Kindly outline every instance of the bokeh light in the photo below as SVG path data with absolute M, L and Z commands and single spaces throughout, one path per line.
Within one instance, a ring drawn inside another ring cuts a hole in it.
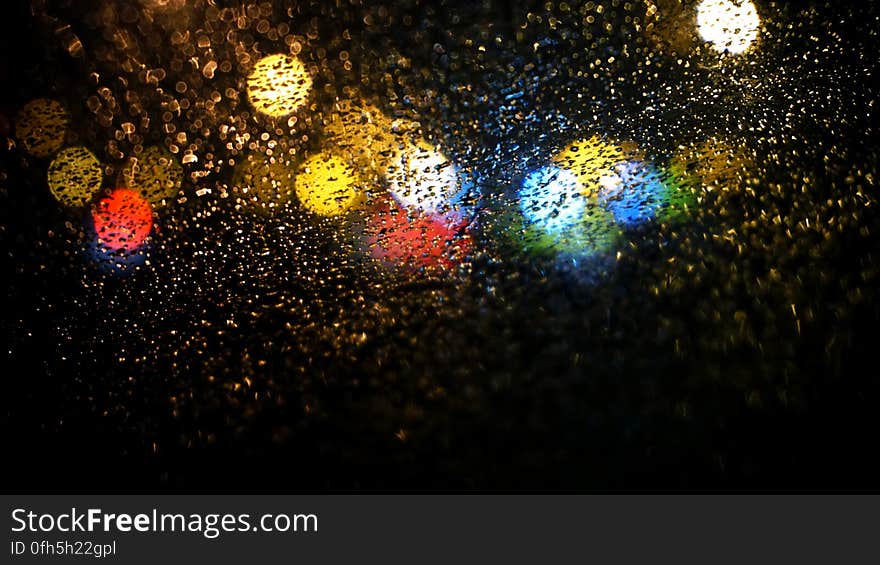
M 627 227 L 638 225 L 654 219 L 659 209 L 668 203 L 668 191 L 661 174 L 653 165 L 646 161 L 630 160 L 613 166 L 614 173 L 601 177 L 598 198 L 599 204 L 612 213 L 617 223 Z
M 449 269 L 460 263 L 470 250 L 472 239 L 468 232 L 470 220 L 457 212 L 446 215 L 429 215 L 421 211 L 404 208 L 391 198 L 385 198 L 373 208 L 365 230 L 366 242 L 372 256 L 386 266 L 408 268 Z
M 545 231 L 535 224 L 526 223 L 518 233 L 519 245 L 528 255 L 569 258 L 585 258 L 613 251 L 620 245 L 623 234 L 613 215 L 595 202 L 589 202 L 578 221 L 562 231 L 553 233 Z
M 741 54 L 748 50 L 757 39 L 760 26 L 760 18 L 754 4 L 749 0 L 702 0 L 697 9 L 697 27 L 700 37 L 711 45 L 715 50 L 732 54 Z
M 157 146 L 150 146 L 143 150 L 139 155 L 131 157 L 122 171 L 121 184 L 136 190 L 155 207 L 166 205 L 176 197 L 181 186 L 183 178 L 183 169 L 173 156 L 166 150 Z
M 598 136 L 576 141 L 570 144 L 554 156 L 554 162 L 559 166 L 571 172 L 580 183 L 584 196 L 595 196 L 602 186 L 602 178 L 614 174 L 613 166 L 626 160 L 632 149 L 624 146 L 604 141 Z
M 744 148 L 735 146 L 723 139 L 711 138 L 680 147 L 674 154 L 670 162 L 670 168 L 676 177 L 694 186 L 701 186 L 708 190 L 732 190 L 743 184 L 749 177 L 753 161 Z
M 133 252 L 143 245 L 150 233 L 153 225 L 152 211 L 148 202 L 136 191 L 123 188 L 114 190 L 107 196 L 98 201 L 92 211 L 92 218 L 94 229 L 100 243 L 109 250 L 115 252 Z
M 103 177 L 101 163 L 87 148 L 80 146 L 66 148 L 58 153 L 48 167 L 47 178 L 49 189 L 58 202 L 65 206 L 74 208 L 87 205 L 101 188 Z
M 518 193 L 518 202 L 522 227 L 514 233 L 521 247 L 530 254 L 547 255 L 556 255 L 560 253 L 582 257 L 611 250 L 617 243 L 622 232 L 614 221 L 614 216 L 598 203 L 596 194 L 586 196 L 584 187 L 573 172 L 554 165 L 549 165 L 532 172 L 525 177 Z
M 419 124 L 401 119 L 393 120 L 374 105 L 358 100 L 345 100 L 336 101 L 332 112 L 325 114 L 323 131 L 334 151 L 362 167 L 362 175 L 376 182 L 384 175 L 403 140 L 415 135 Z
M 332 155 L 319 154 L 308 159 L 301 168 L 296 178 L 295 185 L 296 194 L 302 206 L 313 213 L 324 216 L 336 216 L 345 212 L 357 201 L 361 194 L 358 185 L 358 178 L 353 168 L 346 163 L 342 158 Z
M 241 207 L 249 211 L 263 213 L 274 213 L 286 204 L 291 198 L 294 192 L 294 186 L 295 170 L 286 156 L 282 155 L 275 156 L 257 152 L 246 154 L 236 165 L 232 183 L 232 188 Z
M 307 99 L 312 86 L 312 80 L 306 68 L 298 58 L 279 53 L 267 56 L 259 60 L 247 78 L 248 97 L 255 110 L 260 113 L 272 117 L 281 117 L 294 113 Z
M 569 228 L 582 219 L 586 208 L 586 199 L 583 193 L 583 187 L 574 173 L 556 166 L 546 166 L 527 175 L 523 182 L 519 195 L 519 203 L 524 216 L 528 222 L 551 234 L 559 233 Z
M 843 482 L 880 476 L 880 468 L 843 460 L 869 441 L 880 394 L 866 367 L 880 327 L 880 202 L 874 77 L 880 4 L 741 0 L 342 2 L 151 0 L 9 2 L 5 37 L 9 57 L 1 58 L 0 169 L 7 311 L 10 398 L 16 473 L 105 486 L 130 479 L 149 485 L 213 488 L 250 484 L 380 488 L 434 486 L 614 486 L 758 483 L 797 475 L 800 468 L 839 469 Z M 95 439 L 101 452 L 53 477 L 52 464 L 79 450 L 80 437 Z M 815 437 L 852 438 L 834 457 Z M 809 433 L 790 445 L 792 425 Z
M 459 172 L 446 156 L 426 141 L 421 139 L 415 143 L 406 143 L 403 148 L 397 151 L 387 172 L 389 190 L 396 200 L 405 207 L 420 210 L 429 214 L 443 213 L 452 209 L 458 196 L 464 188 L 459 181 Z
M 661 222 L 673 223 L 681 221 L 694 215 L 699 209 L 702 198 L 702 190 L 699 182 L 695 182 L 681 163 L 671 162 L 664 168 L 659 170 L 665 192 L 664 205 L 658 211 L 656 219 Z
M 55 100 L 40 98 L 28 102 L 18 113 L 15 119 L 15 132 L 17 138 L 28 153 L 36 157 L 43 158 L 51 156 L 63 146 L 70 124 L 70 117 L 64 106 Z

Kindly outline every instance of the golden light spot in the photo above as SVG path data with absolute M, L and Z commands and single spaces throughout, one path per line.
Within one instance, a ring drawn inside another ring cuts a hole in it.
M 282 54 L 275 54 L 262 58 L 257 62 L 247 79 L 248 97 L 256 112 L 272 117 L 282 117 L 293 113 L 306 101 L 312 86 L 312 80 L 302 62 L 297 58 Z
M 351 167 L 342 159 L 336 156 L 320 154 L 310 158 L 305 162 L 296 178 L 296 194 L 302 206 L 314 213 L 324 216 L 336 216 L 345 212 L 356 202 L 360 195 L 357 176 Z
M 70 207 L 81 207 L 89 203 L 101 188 L 103 173 L 101 165 L 97 158 L 87 149 L 81 146 L 76 146 L 61 150 L 49 166 L 47 176 L 49 188 L 54 197 L 63 205 Z
M 700 37 L 711 44 L 714 49 L 720 52 L 727 52 L 733 54 L 740 54 L 748 50 L 758 37 L 760 23 L 760 19 L 755 6 L 750 0 L 702 0 L 697 9 L 697 27 Z
M 701 185 L 708 189 L 719 189 L 723 191 L 735 189 L 745 182 L 750 173 L 752 161 L 744 150 L 735 148 L 726 142 L 714 138 L 680 148 L 672 157 L 670 165 L 679 177 L 692 184 Z
M 176 197 L 181 186 L 183 178 L 183 171 L 181 166 L 168 151 L 157 146 L 152 146 L 145 149 L 140 155 L 131 157 L 122 171 L 123 185 L 136 190 L 154 207 L 165 205 Z
M 32 155 L 39 158 L 45 158 L 55 153 L 62 147 L 70 125 L 70 117 L 66 110 L 59 102 L 48 99 L 36 99 L 27 103 L 19 112 L 15 120 L 16 136 L 27 152 Z
M 416 122 L 400 119 L 394 120 L 374 105 L 357 100 L 340 100 L 335 103 L 332 111 L 324 116 L 324 131 L 329 143 L 339 154 L 375 175 L 383 175 L 390 165 L 395 153 L 405 140 L 415 136 L 419 126 Z
M 455 167 L 446 156 L 425 140 L 421 139 L 415 143 L 408 142 L 400 149 L 396 151 L 387 172 L 387 179 L 389 183 L 389 190 L 397 201 L 406 207 L 432 213 L 447 211 L 451 208 L 452 202 L 461 189 L 458 172 Z
M 625 161 L 633 155 L 633 147 L 613 144 L 603 141 L 598 135 L 591 138 L 577 141 L 569 145 L 555 156 L 553 160 L 557 165 L 573 173 L 583 189 L 584 196 L 593 197 L 597 195 L 600 189 L 608 183 L 610 177 L 615 176 L 614 166 Z
M 254 153 L 248 155 L 238 162 L 233 177 L 233 188 L 238 194 L 239 201 L 247 210 L 272 213 L 281 208 L 290 198 L 293 193 L 294 173 L 286 158 L 271 156 L 259 153 Z

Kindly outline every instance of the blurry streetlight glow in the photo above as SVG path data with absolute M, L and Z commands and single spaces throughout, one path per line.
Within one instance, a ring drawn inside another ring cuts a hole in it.
M 281 117 L 294 113 L 306 100 L 312 85 L 312 80 L 302 62 L 297 58 L 282 54 L 275 54 L 259 59 L 247 79 L 248 97 L 257 112 L 272 117 Z
M 754 42 L 757 38 L 760 24 L 760 19 L 754 4 L 749 0 L 702 0 L 697 9 L 697 26 L 699 34 L 704 40 L 710 43 L 715 50 L 735 54 L 740 54 L 746 51 Z
M 324 216 L 336 216 L 342 214 L 351 207 L 360 195 L 357 185 L 358 179 L 353 169 L 342 159 L 336 156 L 329 156 L 320 154 L 312 157 L 304 164 L 296 178 L 295 185 L 296 194 L 302 206 L 314 213 Z

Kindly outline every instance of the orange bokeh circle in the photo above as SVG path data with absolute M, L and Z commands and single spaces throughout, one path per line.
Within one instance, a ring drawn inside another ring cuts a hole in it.
M 124 188 L 118 188 L 97 202 L 92 211 L 92 218 L 96 234 L 101 244 L 113 251 L 134 251 L 143 245 L 152 230 L 153 222 L 152 210 L 147 200 L 142 197 L 138 192 Z

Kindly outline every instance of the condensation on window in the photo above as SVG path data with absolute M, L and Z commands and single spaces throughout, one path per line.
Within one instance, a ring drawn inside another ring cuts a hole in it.
M 870 361 L 880 323 L 876 130 L 877 9 L 826 2 L 786 3 L 752 0 L 343 2 L 142 0 L 56 1 L 11 10 L 7 23 L 29 31 L 23 40 L 6 33 L 0 129 L 0 187 L 7 304 L 3 325 L 10 357 L 11 421 L 24 431 L 22 445 L 99 436 L 104 460 L 148 462 L 136 472 L 145 484 L 184 485 L 260 480 L 287 487 L 286 476 L 312 486 L 579 487 L 681 485 L 687 472 L 702 485 L 757 484 L 793 461 L 816 461 L 808 436 L 786 435 L 803 424 L 826 437 L 864 427 L 878 391 L 859 366 Z M 215 480 L 194 473 L 214 462 Z

